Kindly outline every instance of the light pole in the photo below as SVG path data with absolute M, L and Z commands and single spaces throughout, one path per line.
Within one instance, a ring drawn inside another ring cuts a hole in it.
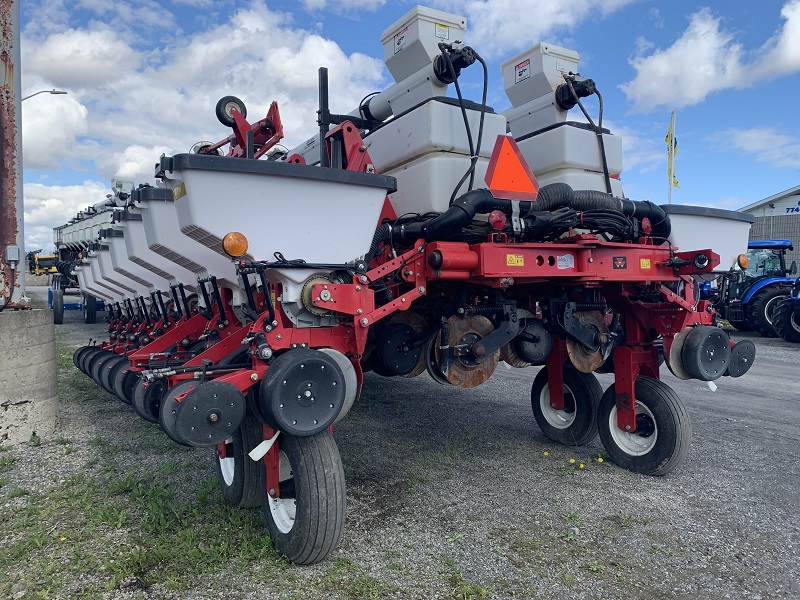
M 23 101 L 28 99 L 39 94 L 46 93 L 58 95 L 69 93 L 61 90 L 52 89 L 54 90 L 42 90 L 29 95 L 22 98 L 20 101 Z

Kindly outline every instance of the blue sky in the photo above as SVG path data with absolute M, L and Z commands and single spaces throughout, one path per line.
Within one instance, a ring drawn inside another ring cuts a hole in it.
M 216 100 L 233 93 L 246 101 L 250 118 L 261 118 L 272 100 L 278 100 L 290 148 L 315 132 L 316 68 L 326 65 L 330 69 L 332 110 L 348 113 L 366 93 L 386 88 L 393 82 L 382 62 L 381 32 L 417 3 L 380 0 L 221 1 L 207 0 L 27 0 L 22 3 L 22 95 L 53 88 L 69 91 L 68 95 L 39 95 L 23 103 L 23 149 L 27 248 L 51 247 L 51 228 L 68 220 L 79 208 L 104 199 L 111 176 L 120 175 L 151 183 L 152 165 L 162 153 L 185 152 L 195 141 L 220 139 L 228 135 L 213 115 Z M 542 40 L 580 52 L 580 74 L 594 79 L 605 100 L 604 124 L 624 139 L 623 187 L 627 197 L 667 202 L 666 151 L 664 140 L 671 112 L 676 109 L 679 150 L 675 165 L 681 188 L 673 190 L 673 202 L 736 209 L 799 184 L 800 174 L 800 0 L 725 1 L 585 0 L 468 0 L 432 0 L 426 5 L 468 17 L 466 39 L 489 63 L 489 104 L 499 111 L 510 107 L 503 90 L 500 63 Z M 480 100 L 480 69 L 466 69 L 461 81 L 466 98 Z M 596 103 L 586 106 L 596 116 Z

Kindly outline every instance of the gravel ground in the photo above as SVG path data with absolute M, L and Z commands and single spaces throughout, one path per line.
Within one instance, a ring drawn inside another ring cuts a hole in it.
M 262 576 L 270 569 L 257 561 L 249 564 L 244 574 L 225 564 L 177 593 L 158 585 L 145 588 L 120 585 L 97 594 L 106 598 L 318 597 L 479 598 L 714 598 L 759 599 L 800 597 L 800 534 L 796 515 L 800 500 L 796 451 L 800 428 L 796 404 L 800 398 L 800 346 L 754 336 L 758 354 L 752 371 L 740 379 L 723 378 L 714 393 L 702 382 L 678 381 L 665 368 L 661 376 L 687 404 L 694 430 L 694 445 L 683 466 L 662 479 L 637 475 L 596 459 L 604 452 L 598 440 L 580 449 L 553 445 L 538 431 L 530 409 L 530 385 L 538 369 L 506 369 L 501 365 L 488 383 L 471 390 L 441 387 L 424 375 L 416 379 L 385 379 L 368 373 L 363 397 L 335 431 L 348 482 L 348 521 L 340 549 L 325 563 L 311 567 L 284 566 L 277 580 Z M 191 500 L 197 492 L 197 481 L 215 477 L 209 451 L 179 448 L 92 383 L 81 402 L 64 403 L 59 432 L 77 450 L 65 455 L 62 441 L 14 447 L 15 461 L 0 488 L 0 512 L 12 511 L 23 499 L 6 497 L 15 485 L 38 491 L 56 488 L 105 450 L 90 440 L 112 440 L 121 446 L 114 457 L 122 470 L 147 466 L 166 480 L 180 481 L 179 492 Z M 85 326 L 75 311 L 57 331 L 60 343 L 76 347 L 102 335 L 103 325 Z M 53 591 L 54 598 L 79 595 L 80 586 Z M 20 586 L 9 591 L 13 597 L 25 597 L 31 590 Z M 598 377 L 604 389 L 613 381 L 610 376 Z M 167 475 L 162 466 L 168 462 L 178 467 Z M 40 295 L 43 288 L 29 288 L 30 295 Z M 15 566 L 24 575 L 25 564 Z

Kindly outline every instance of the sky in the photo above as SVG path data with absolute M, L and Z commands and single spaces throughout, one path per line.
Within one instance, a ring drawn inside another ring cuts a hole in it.
M 153 183 L 153 166 L 161 154 L 185 153 L 196 141 L 219 141 L 229 134 L 214 114 L 217 99 L 232 94 L 244 100 L 251 121 L 264 117 L 271 101 L 278 101 L 285 132 L 283 144 L 290 148 L 316 133 L 317 68 L 329 68 L 331 111 L 347 114 L 366 94 L 386 88 L 394 82 L 383 63 L 382 32 L 418 3 L 401 0 L 29 0 L 21 2 L 22 96 L 49 89 L 65 90 L 67 95 L 40 94 L 22 103 L 23 165 L 26 249 L 52 249 L 52 227 L 68 222 L 82 207 L 102 201 L 110 190 L 110 179 L 118 175 L 139 183 Z M 673 188 L 672 202 L 736 209 L 800 184 L 800 0 L 669 0 L 430 0 L 424 5 L 467 17 L 465 39 L 489 64 L 488 104 L 498 112 L 509 108 L 499 64 L 541 41 L 578 51 L 580 74 L 594 80 L 604 100 L 604 125 L 623 140 L 623 187 L 626 197 L 666 204 L 668 197 L 666 134 L 671 112 L 675 111 L 678 148 L 674 169 L 681 188 Z M 465 69 L 460 80 L 465 98 L 480 101 L 482 78 L 479 67 Z M 585 102 L 590 115 L 597 117 L 597 101 Z

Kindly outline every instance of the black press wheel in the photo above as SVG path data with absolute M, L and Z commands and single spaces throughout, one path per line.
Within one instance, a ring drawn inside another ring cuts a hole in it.
M 83 294 L 83 304 L 84 322 L 87 324 L 92 324 L 96 323 L 96 298 L 89 294 Z
M 346 512 L 346 492 L 343 468 L 337 446 L 331 433 L 326 430 L 311 436 L 296 437 L 281 433 L 277 439 L 279 458 L 279 496 L 270 496 L 268 483 L 264 488 L 262 507 L 265 520 L 276 549 L 294 563 L 303 565 L 321 562 L 335 550 L 342 535 Z
M 139 379 L 138 373 L 131 369 L 129 364 L 115 373 L 112 383 L 115 393 L 120 400 L 128 405 L 132 405 L 134 389 Z
M 775 285 L 771 285 L 764 288 L 756 293 L 751 299 L 747 308 L 748 320 L 752 325 L 755 331 L 765 337 L 777 337 L 777 333 L 773 324 L 773 314 L 779 302 L 789 296 L 789 289 Z
M 796 343 L 800 343 L 800 301 L 789 298 L 785 298 L 776 305 L 773 315 L 773 325 L 778 335 L 783 339 L 789 342 Z
M 147 422 L 155 423 L 159 423 L 161 401 L 166 390 L 165 384 L 163 380 L 157 380 L 148 384 L 142 378 L 137 378 L 133 385 L 131 396 L 131 404 L 135 412 Z
M 602 396 L 598 411 L 598 422 L 600 438 L 609 456 L 618 465 L 633 472 L 659 476 L 668 474 L 682 462 L 690 450 L 692 431 L 688 413 L 676 393 L 664 383 L 651 377 L 639 376 L 635 383 L 636 411 L 636 431 L 630 434 L 617 428 L 617 411 L 614 385 L 610 386 Z
M 122 355 L 115 354 L 113 358 L 105 362 L 99 376 L 99 382 L 102 388 L 111 395 L 117 395 L 113 387 L 113 377 L 116 371 L 115 370 L 123 367 L 128 364 L 128 359 Z
M 221 456 L 220 447 L 214 448 L 214 463 L 219 486 L 226 501 L 235 506 L 243 508 L 250 508 L 260 506 L 264 485 L 264 465 L 262 461 L 255 462 L 248 456 L 249 452 L 263 440 L 261 423 L 255 416 L 248 414 L 231 437 L 220 445 L 225 448 L 225 457 Z
M 89 370 L 91 365 L 90 360 L 94 357 L 105 351 L 101 348 L 96 346 L 91 346 L 76 359 L 78 368 L 86 375 L 91 376 Z
M 87 346 L 82 346 L 76 350 L 73 354 L 73 363 L 76 367 L 76 368 L 80 369 L 81 360 L 86 353 L 92 350 L 93 346 Z
M 100 377 L 103 365 L 108 361 L 112 359 L 116 356 L 113 352 L 106 350 L 102 350 L 102 351 L 89 358 L 86 362 L 86 373 L 100 386 Z
M 541 369 L 534 380 L 531 391 L 531 403 L 534 416 L 540 428 L 546 437 L 556 442 L 569 445 L 584 445 L 594 439 L 597 434 L 597 407 L 603 392 L 602 388 L 594 375 L 581 372 L 570 365 L 563 366 L 564 393 L 564 410 L 556 410 L 550 404 L 550 393 L 548 385 L 548 371 L 547 366 Z
M 246 118 L 247 112 L 245 105 L 240 99 L 234 96 L 225 96 L 219 100 L 216 106 L 216 115 L 221 124 L 227 127 L 232 127 L 235 125 L 235 121 L 232 112 L 235 108 L 242 116 Z

